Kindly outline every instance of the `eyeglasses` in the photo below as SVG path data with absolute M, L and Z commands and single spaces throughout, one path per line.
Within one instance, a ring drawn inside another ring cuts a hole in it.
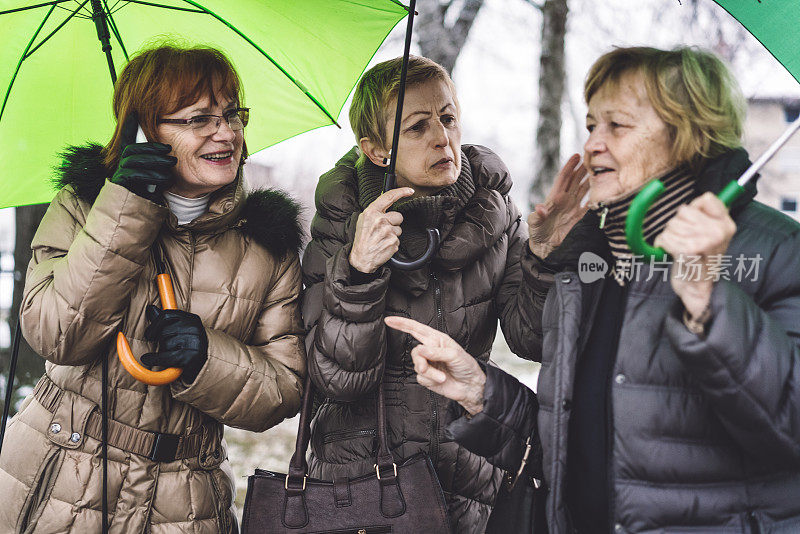
M 236 131 L 242 130 L 247 124 L 249 120 L 249 114 L 250 108 L 235 108 L 226 111 L 221 115 L 207 114 L 197 115 L 188 119 L 158 119 L 157 124 L 167 123 L 172 124 L 186 125 L 190 126 L 194 133 L 199 136 L 207 136 L 215 134 L 218 130 L 223 119 L 225 120 L 231 130 Z

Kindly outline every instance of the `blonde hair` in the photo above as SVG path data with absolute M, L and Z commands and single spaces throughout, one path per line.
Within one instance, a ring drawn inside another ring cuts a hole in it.
M 395 112 L 394 107 L 388 109 L 389 103 L 398 96 L 402 63 L 402 56 L 377 64 L 365 73 L 357 85 L 349 113 L 350 122 L 358 144 L 361 138 L 366 138 L 378 146 L 388 150 L 388 135 L 386 128 L 388 120 Z M 460 111 L 454 83 L 445 69 L 437 63 L 427 58 L 413 55 L 409 57 L 407 70 L 406 83 L 407 88 L 433 80 L 444 82 L 451 91 L 457 110 Z
M 740 147 L 745 113 L 745 102 L 738 85 L 723 62 L 713 53 L 691 47 L 679 47 L 669 51 L 646 47 L 616 48 L 602 56 L 590 68 L 584 86 L 584 96 L 587 103 L 602 86 L 610 84 L 615 87 L 626 74 L 637 74 L 641 76 L 650 102 L 658 115 L 667 125 L 672 143 L 671 157 L 677 164 L 687 163 L 697 172 L 705 160 L 715 157 L 734 148 Z

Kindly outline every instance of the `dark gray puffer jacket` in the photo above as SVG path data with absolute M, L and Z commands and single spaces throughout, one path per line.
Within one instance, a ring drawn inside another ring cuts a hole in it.
M 682 323 L 679 299 L 657 271 L 650 281 L 648 266 L 630 285 L 614 370 L 610 378 L 613 447 L 610 461 L 613 488 L 612 533 L 800 533 L 800 224 L 753 200 L 752 193 L 738 202 L 731 212 L 738 228 L 726 254 L 733 258 L 730 280 L 716 281 L 711 300 L 712 318 L 704 339 L 690 332 Z M 549 489 L 547 513 L 551 533 L 570 533 L 571 522 L 564 498 L 569 420 L 576 359 L 590 331 L 602 283 L 615 283 L 607 278 L 590 284 L 580 282 L 575 261 L 585 249 L 603 254 L 604 239 L 596 216 L 589 214 L 573 231 L 554 260 L 562 263 L 562 273 L 548 275 L 543 264 L 530 257 L 523 261 L 525 276 L 541 285 L 530 307 L 542 309 L 542 368 L 538 384 L 538 428 L 542 444 L 544 476 Z M 518 463 L 523 439 L 537 410 L 534 394 L 509 377 L 490 372 L 485 408 L 498 429 L 516 428 L 516 438 L 483 446 L 483 454 L 504 459 L 498 465 Z M 748 167 L 747 154 L 740 148 L 711 161 L 697 183 L 699 190 L 716 192 Z M 488 431 L 486 418 L 474 422 L 457 421 L 451 429 L 458 442 L 473 450 Z M 757 275 L 734 276 L 737 256 L 761 259 Z
M 309 369 L 315 385 L 327 399 L 314 417 L 310 476 L 331 480 L 335 475 L 352 477 L 375 471 L 375 391 L 382 378 L 385 386 L 390 446 L 398 460 L 422 451 L 428 452 L 440 478 L 455 531 L 483 533 L 502 474 L 484 459 L 461 448 L 445 436 L 444 428 L 459 414 L 452 413 L 449 401 L 417 385 L 409 352 L 416 343 L 409 336 L 387 328 L 382 321 L 386 315 L 401 315 L 413 318 L 449 334 L 477 359 L 488 360 L 499 319 L 508 344 L 517 354 L 530 356 L 536 339 L 528 326 L 533 320 L 519 304 L 534 298 L 523 285 L 519 262 L 522 251 L 527 248 L 527 227 L 508 195 L 511 184 L 507 169 L 496 155 L 482 146 L 463 146 L 461 180 L 468 180 L 462 208 L 444 205 L 440 223 L 445 232 L 441 246 L 430 265 L 416 271 L 394 271 L 384 266 L 373 281 L 354 285 L 348 261 L 356 221 L 365 204 L 365 172 L 357 166 L 355 149 L 341 159 L 335 168 L 321 177 L 316 194 L 317 213 L 312 224 L 312 239 L 302 259 L 306 290 L 302 309 L 308 330 Z M 404 236 L 415 218 L 407 215 L 403 224 Z

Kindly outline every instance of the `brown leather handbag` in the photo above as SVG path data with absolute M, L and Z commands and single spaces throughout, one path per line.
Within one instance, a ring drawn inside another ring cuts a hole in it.
M 306 453 L 310 438 L 310 426 L 313 392 L 311 381 L 307 376 L 295 451 L 290 462 L 288 475 L 259 469 L 248 480 L 248 488 L 243 513 L 242 534 L 282 533 L 301 534 L 354 534 L 419 533 L 446 534 L 451 531 L 443 493 L 429 457 L 422 451 L 397 464 L 388 446 L 383 385 L 379 386 L 377 398 L 377 433 L 379 442 L 374 472 L 350 479 L 346 477 L 326 481 L 309 478 Z

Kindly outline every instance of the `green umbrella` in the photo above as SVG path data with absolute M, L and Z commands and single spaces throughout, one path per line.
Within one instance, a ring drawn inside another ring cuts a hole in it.
M 312 129 L 334 123 L 357 80 L 391 29 L 408 13 L 398 0 L 149 0 L 58 0 L 48 1 L 0 0 L 0 33 L 3 37 L 0 58 L 0 208 L 50 201 L 54 194 L 50 181 L 57 154 L 64 146 L 92 141 L 106 142 L 112 132 L 110 65 L 123 66 L 134 52 L 155 40 L 177 38 L 181 43 L 210 45 L 227 53 L 241 75 L 247 105 L 253 109 L 246 136 L 251 153 Z M 107 58 L 102 49 L 92 8 L 106 16 L 111 48 Z
M 734 17 L 793 75 L 796 80 L 800 81 L 800 35 L 800 3 L 796 0 L 716 0 L 714 1 Z M 662 262 L 667 256 L 663 249 L 651 246 L 644 238 L 642 223 L 652 202 L 663 192 L 664 186 L 661 181 L 655 180 L 645 186 L 632 203 L 627 216 L 625 229 L 627 241 L 634 254 Z M 757 178 L 758 172 L 800 127 L 800 119 L 796 119 L 787 129 L 780 138 L 775 141 L 738 180 L 731 181 L 717 196 L 729 207 L 745 190 L 744 186 L 751 180 Z
M 796 80 L 800 81 L 800 29 L 800 3 L 796 0 L 715 0 L 719 5 L 735 18 L 794 76 Z

